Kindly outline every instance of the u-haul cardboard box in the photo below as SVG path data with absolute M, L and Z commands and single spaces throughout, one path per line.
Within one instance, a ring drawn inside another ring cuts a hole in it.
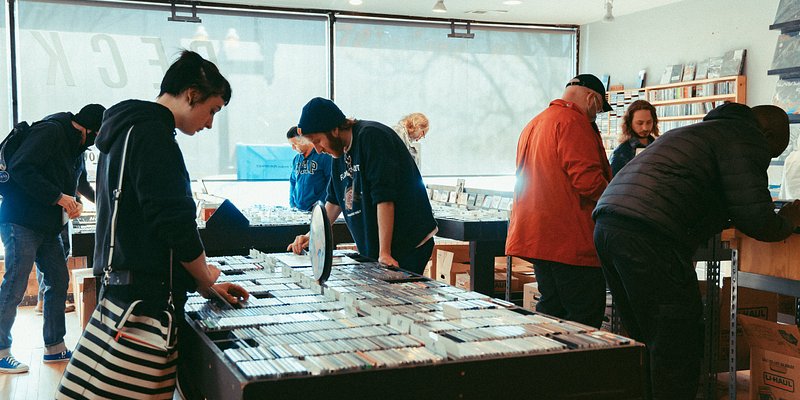
M 750 344 L 750 367 L 751 371 L 750 400 L 768 399 L 775 400 L 795 400 L 800 399 L 798 388 L 800 381 L 800 332 L 796 326 L 780 324 L 751 317 L 739 315 L 738 319 Z

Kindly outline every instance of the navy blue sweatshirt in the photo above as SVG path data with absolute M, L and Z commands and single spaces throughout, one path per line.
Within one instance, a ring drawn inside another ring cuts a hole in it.
M 27 137 L 8 161 L 10 180 L 7 193 L 0 206 L 0 222 L 17 224 L 43 234 L 57 234 L 63 229 L 62 207 L 56 204 L 62 193 L 75 197 L 78 179 L 85 149 L 81 144 L 82 134 L 72 126 L 73 113 L 63 112 L 46 117 L 40 122 L 32 125 Z
M 133 126 L 127 151 L 127 157 L 116 227 L 116 246 L 113 258 L 112 270 L 132 270 L 134 286 L 149 295 L 163 296 L 168 286 L 170 248 L 174 253 L 175 292 L 195 290 L 196 286 L 193 279 L 178 261 L 188 262 L 196 259 L 204 250 L 195 222 L 196 206 L 191 193 L 189 177 L 181 151 L 175 139 L 175 119 L 169 109 L 157 103 L 128 99 L 107 110 L 96 143 L 100 153 L 97 175 L 97 225 L 94 258 L 94 274 L 101 275 L 108 259 L 111 222 L 113 207 L 112 193 L 117 186 L 126 132 Z
M 319 201 L 325 201 L 327 194 L 326 190 L 331 177 L 331 156 L 327 154 L 319 154 L 312 148 L 307 158 L 302 154 L 297 154 L 293 160 L 293 166 L 290 178 L 290 206 L 304 211 L 308 211 Z
M 327 201 L 341 207 L 348 227 L 361 254 L 374 259 L 379 257 L 379 245 L 377 215 L 377 204 L 383 202 L 394 202 L 395 210 L 392 246 L 392 257 L 397 258 L 410 253 L 436 227 L 427 193 L 419 171 L 403 142 L 391 128 L 376 122 L 358 120 L 352 129 L 352 141 L 350 150 L 341 157 L 333 159 L 332 174 L 329 187 Z

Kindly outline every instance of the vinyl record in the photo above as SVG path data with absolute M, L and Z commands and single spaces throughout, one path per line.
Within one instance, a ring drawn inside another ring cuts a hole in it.
M 325 209 L 321 203 L 317 203 L 311 212 L 309 247 L 309 254 L 315 279 L 321 284 L 327 280 L 331 272 L 332 262 L 333 257 L 332 250 L 333 245 L 332 240 L 332 230 Z

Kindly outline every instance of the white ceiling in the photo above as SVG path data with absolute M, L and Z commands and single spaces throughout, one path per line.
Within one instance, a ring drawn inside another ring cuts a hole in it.
M 330 10 L 365 13 L 480 21 L 541 24 L 560 24 L 581 25 L 601 20 L 605 13 L 605 0 L 521 0 L 522 4 L 516 5 L 503 5 L 504 0 L 444 0 L 448 13 L 436 13 L 431 10 L 437 0 L 362 0 L 363 4 L 357 6 L 349 4 L 349 0 L 212 0 L 208 2 L 300 9 Z M 654 8 L 683 0 L 613 0 L 613 15 L 620 16 Z

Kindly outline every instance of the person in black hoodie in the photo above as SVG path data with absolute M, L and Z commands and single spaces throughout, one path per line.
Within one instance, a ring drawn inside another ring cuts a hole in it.
M 162 310 L 166 308 L 171 286 L 176 318 L 181 321 L 187 292 L 196 291 L 211 299 L 213 289 L 231 303 L 248 298 L 248 292 L 237 284 L 215 283 L 221 271 L 207 264 L 203 245 L 198 232 L 195 217 L 196 206 L 191 193 L 190 180 L 181 151 L 175 138 L 175 128 L 191 136 L 212 125 L 215 114 L 228 104 L 231 97 L 231 87 L 215 65 L 194 52 L 184 50 L 167 71 L 161 83 L 161 90 L 156 101 L 127 100 L 108 108 L 97 144 L 100 154 L 97 175 L 97 222 L 94 258 L 94 275 L 102 276 L 111 256 L 110 282 L 103 284 L 102 294 L 116 304 L 129 304 L 136 300 L 144 300 L 147 309 Z M 125 165 L 123 183 L 118 208 L 114 210 L 114 193 L 117 188 L 120 170 L 124 161 Z M 112 216 L 116 212 L 116 226 L 113 258 L 110 254 Z M 85 389 L 100 396 L 103 390 L 92 386 Z M 125 160 L 121 159 L 129 130 L 130 134 Z
M 347 119 L 339 108 L 330 100 L 317 97 L 311 100 L 304 106 L 298 126 L 302 136 L 309 138 L 317 152 L 329 154 L 333 157 L 331 178 L 328 188 L 326 211 L 331 223 L 343 212 L 345 220 L 360 253 L 385 265 L 400 267 L 421 275 L 433 251 L 433 236 L 438 230 L 424 184 L 415 163 L 403 142 L 391 128 L 377 122 Z M 299 254 L 308 244 L 308 235 L 299 235 L 288 248 Z
M 20 373 L 28 371 L 28 366 L 16 360 L 10 353 L 12 342 L 11 329 L 15 320 L 17 307 L 23 299 L 32 267 L 35 261 L 43 275 L 44 293 L 44 310 L 43 335 L 45 347 L 43 359 L 44 363 L 68 361 L 72 355 L 63 342 L 66 331 L 64 313 L 69 278 L 60 233 L 68 219 L 80 216 L 83 207 L 75 197 L 84 151 L 95 142 L 105 108 L 97 104 L 89 104 L 76 115 L 68 112 L 53 114 L 32 125 L 18 148 L 8 161 L 9 182 L 0 207 L 0 233 L 5 249 L 5 273 L 0 290 L 0 373 Z
M 631 337 L 646 344 L 649 356 L 650 387 L 654 399 L 694 399 L 697 391 L 703 345 L 701 297 L 692 258 L 699 245 L 732 223 L 739 230 L 755 239 L 770 242 L 784 240 L 800 222 L 800 203 L 787 204 L 776 214 L 768 187 L 767 171 L 771 158 L 781 155 L 789 140 L 788 118 L 784 111 L 774 106 L 757 106 L 752 109 L 743 104 L 727 103 L 711 111 L 702 122 L 667 132 L 631 161 L 616 175 L 600 198 L 592 216 L 596 221 L 594 241 L 608 285 L 619 309 L 623 324 Z

